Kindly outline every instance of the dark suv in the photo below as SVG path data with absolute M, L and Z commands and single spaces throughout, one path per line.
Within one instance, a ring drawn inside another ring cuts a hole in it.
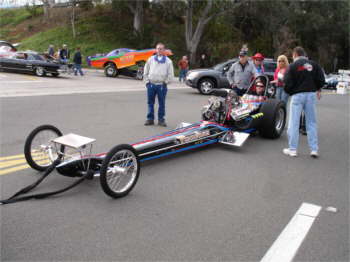
M 233 63 L 239 60 L 235 58 L 219 64 L 211 68 L 205 69 L 199 69 L 191 70 L 187 73 L 186 78 L 186 84 L 191 87 L 198 89 L 199 92 L 206 95 L 211 93 L 214 88 L 225 88 L 229 87 L 229 83 L 227 79 L 227 72 Z M 269 77 L 270 81 L 273 80 L 274 73 L 277 66 L 277 62 L 272 59 L 268 59 L 264 58 L 264 64 L 265 74 Z M 252 62 L 250 59 L 249 61 L 251 64 Z

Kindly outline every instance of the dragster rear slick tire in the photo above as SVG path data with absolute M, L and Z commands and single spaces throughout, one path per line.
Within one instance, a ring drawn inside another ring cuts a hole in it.
M 53 164 L 53 161 L 62 159 L 62 155 L 60 155 L 55 153 L 55 159 L 50 160 L 49 155 L 46 149 L 50 147 L 52 148 L 54 144 L 50 141 L 56 138 L 62 136 L 62 132 L 54 126 L 50 125 L 43 125 L 34 129 L 28 136 L 25 142 L 24 150 L 24 154 L 27 162 L 33 169 L 40 171 L 44 171 Z M 64 146 L 60 146 L 60 150 L 63 154 L 64 150 Z
M 108 195 L 113 198 L 120 198 L 126 196 L 133 188 L 136 184 L 139 177 L 140 171 L 140 163 L 138 155 L 135 149 L 130 145 L 126 144 L 122 144 L 116 146 L 109 151 L 103 161 L 100 171 L 100 181 L 103 191 Z
M 280 100 L 276 99 L 270 99 L 263 103 L 260 111 L 263 115 L 260 125 L 258 129 L 261 136 L 266 138 L 275 139 L 280 137 L 284 129 L 286 122 L 286 107 L 284 102 Z

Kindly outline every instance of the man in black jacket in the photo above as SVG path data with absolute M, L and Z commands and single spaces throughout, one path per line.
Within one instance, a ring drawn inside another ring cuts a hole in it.
M 73 61 L 74 63 L 74 73 L 76 77 L 78 72 L 79 72 L 82 77 L 84 75 L 81 68 L 82 62 L 82 56 L 80 51 L 80 47 L 77 47 L 76 51 L 74 55 Z
M 321 89 L 325 82 L 324 74 L 321 67 L 315 62 L 308 59 L 304 50 L 302 47 L 296 47 L 293 51 L 293 58 L 294 62 L 290 65 L 284 77 L 285 91 L 291 96 L 289 121 L 288 126 L 288 139 L 289 147 L 284 149 L 283 153 L 293 157 L 297 156 L 297 150 L 299 139 L 299 132 L 300 116 L 302 111 L 305 112 L 307 136 L 309 146 L 311 151 L 310 155 L 316 159 L 318 156 L 318 140 L 316 114 L 316 96 L 319 100 L 321 97 Z

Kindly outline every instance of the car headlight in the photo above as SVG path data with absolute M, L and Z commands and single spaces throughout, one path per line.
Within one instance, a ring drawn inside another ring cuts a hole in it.
M 196 78 L 199 74 L 199 72 L 189 72 L 186 77 L 186 79 L 188 79 L 192 80 Z

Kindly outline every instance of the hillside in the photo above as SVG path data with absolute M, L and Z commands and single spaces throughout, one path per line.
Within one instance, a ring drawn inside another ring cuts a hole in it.
M 67 8 L 54 8 L 49 21 L 44 20 L 42 9 L 38 8 L 35 13 L 27 8 L 7 9 L 0 10 L 1 22 L 0 39 L 15 43 L 20 43 L 19 50 L 32 50 L 45 52 L 50 44 L 53 44 L 56 50 L 64 44 L 67 44 L 70 50 L 74 50 L 77 46 L 81 47 L 82 53 L 86 56 L 98 53 L 105 53 L 116 48 L 126 47 L 129 48 L 151 48 L 154 44 L 151 38 L 143 38 L 137 37 L 132 34 L 132 17 L 129 15 L 125 15 L 110 11 L 107 6 L 101 6 L 92 10 L 77 9 L 77 20 L 75 24 L 76 35 L 73 39 L 72 27 L 69 23 L 69 14 L 67 14 Z M 186 48 L 175 40 L 173 44 L 167 44 L 176 53 Z M 170 38 L 172 33 L 166 35 L 162 34 L 159 40 Z M 146 25 L 145 30 L 150 30 Z M 177 59 L 177 55 L 174 55 L 174 59 Z M 171 27 L 176 28 L 176 26 Z

